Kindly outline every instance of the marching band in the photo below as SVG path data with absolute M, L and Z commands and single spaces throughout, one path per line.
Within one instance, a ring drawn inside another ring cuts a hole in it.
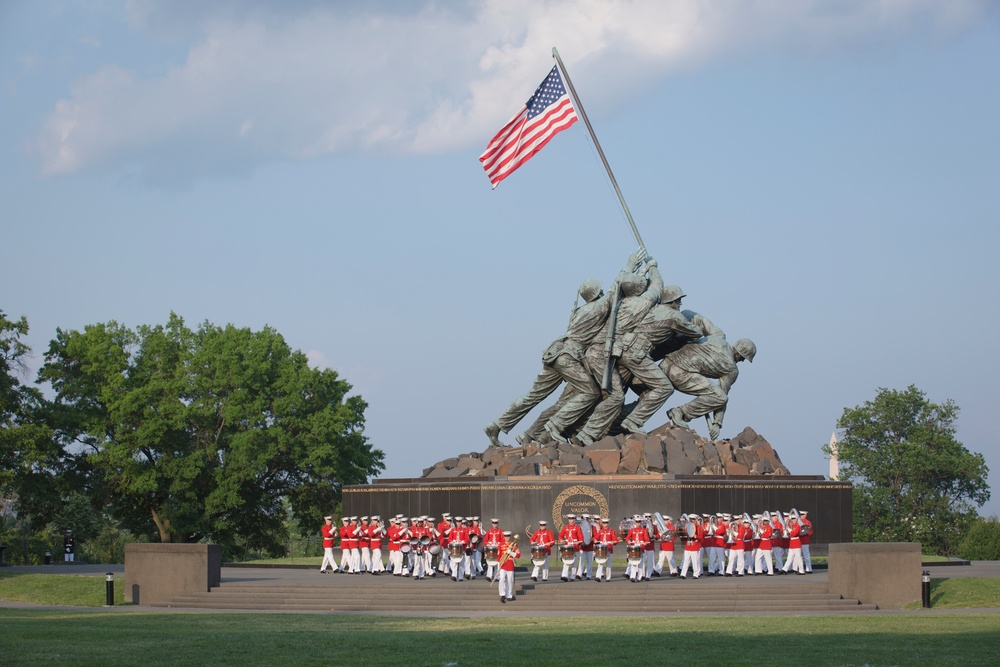
M 544 520 L 538 520 L 538 530 L 526 529 L 532 566 L 531 581 L 548 580 L 551 551 L 556 547 L 562 566 L 561 581 L 590 580 L 611 581 L 614 546 L 624 543 L 626 558 L 625 576 L 634 583 L 662 576 L 665 565 L 669 576 L 681 577 L 766 575 L 812 573 L 810 544 L 813 527 L 806 511 L 793 509 L 787 512 L 682 514 L 676 522 L 671 516 L 648 512 L 624 518 L 615 529 L 609 517 L 595 516 L 569 514 L 557 537 Z M 437 525 L 426 515 L 409 518 L 400 514 L 390 518 L 387 527 L 380 516 L 344 517 L 339 531 L 333 524 L 334 516 L 326 516 L 321 530 L 324 553 L 320 573 L 389 574 L 418 580 L 444 573 L 457 582 L 483 575 L 490 583 L 497 582 L 502 603 L 513 599 L 514 563 L 520 556 L 516 536 L 501 528 L 498 518 L 490 519 L 490 528 L 484 531 L 479 517 L 454 517 L 445 512 Z M 332 555 L 336 539 L 339 535 L 342 554 L 339 566 Z M 675 552 L 680 541 L 684 558 L 678 568 Z M 382 546 L 387 546 L 388 563 L 383 565 Z

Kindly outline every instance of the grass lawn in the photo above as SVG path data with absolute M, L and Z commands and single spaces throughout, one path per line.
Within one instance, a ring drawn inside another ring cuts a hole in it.
M 100 611 L 62 612 L 0 609 L 0 660 L 5 664 L 195 665 L 212 664 L 263 665 L 283 664 L 430 665 L 541 665 L 579 663 L 588 665 L 739 664 L 755 660 L 754 656 L 764 647 L 770 663 L 804 662 L 819 665 L 995 665 L 1000 647 L 1000 615 L 870 616 L 707 618 L 671 618 L 443 619 L 330 615 L 194 614 L 129 613 Z
M 0 571 L 0 600 L 48 605 L 62 605 L 92 607 L 104 606 L 106 599 L 106 581 L 104 576 L 87 576 L 71 575 L 7 573 Z M 114 583 L 115 605 L 125 604 L 124 596 L 125 586 L 123 578 L 117 577 Z

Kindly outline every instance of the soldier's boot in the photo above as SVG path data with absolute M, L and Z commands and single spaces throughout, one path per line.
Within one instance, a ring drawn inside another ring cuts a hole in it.
M 679 406 L 672 408 L 667 412 L 667 415 L 671 420 L 675 426 L 690 429 L 690 424 L 684 417 L 683 412 Z
M 505 446 L 499 439 L 499 435 L 501 431 L 500 427 L 495 420 L 484 427 L 484 431 L 490 440 L 492 446 L 499 447 Z

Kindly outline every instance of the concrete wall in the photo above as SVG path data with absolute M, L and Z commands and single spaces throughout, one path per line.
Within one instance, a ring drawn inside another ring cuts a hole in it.
M 845 598 L 855 598 L 864 603 L 873 603 L 880 607 L 899 607 L 921 600 L 921 545 L 917 543 L 844 543 L 829 545 L 828 560 L 828 579 L 831 591 Z
M 168 601 L 177 596 L 196 592 L 203 593 L 221 583 L 221 549 L 219 545 L 203 544 L 125 544 L 125 600 L 137 604 L 150 604 Z

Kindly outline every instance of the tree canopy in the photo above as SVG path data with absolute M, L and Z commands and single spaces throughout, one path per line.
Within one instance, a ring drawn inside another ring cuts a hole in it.
M 383 469 L 383 452 L 372 447 L 363 433 L 365 402 L 359 396 L 348 396 L 351 386 L 333 371 L 310 368 L 304 353 L 292 350 L 275 330 L 266 327 L 260 331 L 205 323 L 193 331 L 173 312 L 165 324 L 130 329 L 114 321 L 87 326 L 82 332 L 57 330 L 38 377 L 54 389 L 53 414 L 61 444 L 77 454 L 77 467 L 85 475 L 89 493 L 133 532 L 148 532 L 154 524 L 162 542 L 187 542 L 205 539 L 231 546 L 238 540 L 255 548 L 273 548 L 289 510 L 303 525 L 316 524 L 338 504 L 342 485 L 361 483 Z
M 864 541 L 920 541 L 925 550 L 952 553 L 961 537 L 977 516 L 975 509 L 989 500 L 988 471 L 983 455 L 969 452 L 955 437 L 955 422 L 960 408 L 950 399 L 939 405 L 928 401 L 924 393 L 912 385 L 902 391 L 880 388 L 874 399 L 854 408 L 845 408 L 837 426 L 845 432 L 837 444 L 837 455 L 841 464 L 841 478 L 854 483 L 854 537 Z
M 0 495 L 14 499 L 22 512 L 40 517 L 49 512 L 58 504 L 60 487 L 64 478 L 56 473 L 62 469 L 62 451 L 53 441 L 51 428 L 47 425 L 45 417 L 46 403 L 38 389 L 22 382 L 28 373 L 27 359 L 31 349 L 21 340 L 30 331 L 25 316 L 11 321 L 0 309 Z

